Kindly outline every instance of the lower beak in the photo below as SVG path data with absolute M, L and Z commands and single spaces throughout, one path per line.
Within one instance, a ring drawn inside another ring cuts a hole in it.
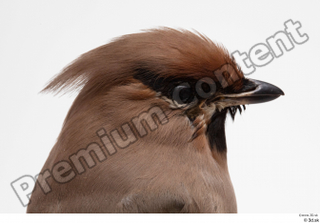
M 271 84 L 264 82 L 252 79 L 247 79 L 249 80 L 248 84 L 254 85 L 255 89 L 249 91 L 237 93 L 235 94 L 228 94 L 224 95 L 224 101 L 233 101 L 232 105 L 233 104 L 243 105 L 244 104 L 253 104 L 267 102 L 275 99 L 282 95 L 284 95 L 284 92 L 279 88 Z

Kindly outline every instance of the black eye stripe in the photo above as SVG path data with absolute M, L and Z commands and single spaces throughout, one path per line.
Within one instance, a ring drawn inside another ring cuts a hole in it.
M 190 86 L 190 88 L 180 89 L 180 93 L 179 94 L 181 99 L 183 99 L 184 103 L 188 103 L 191 102 L 194 94 L 194 85 L 197 81 L 194 79 L 188 78 L 184 79 L 172 78 L 173 77 L 165 78 L 161 77 L 159 74 L 143 67 L 140 67 L 135 69 L 135 73 L 134 78 L 141 81 L 144 84 L 148 86 L 152 89 L 157 92 L 161 92 L 162 95 L 165 96 L 170 99 L 173 99 L 173 93 L 176 87 L 178 87 L 182 84 L 187 82 Z
M 165 78 L 159 75 L 159 73 L 152 70 L 145 66 L 138 66 L 134 71 L 134 78 L 141 81 L 141 82 L 157 92 L 160 92 L 162 96 L 166 96 L 169 99 L 177 101 L 173 96 L 175 89 L 179 86 L 184 83 L 188 83 L 189 89 L 182 90 L 179 94 L 179 99 L 180 97 L 179 103 L 188 103 L 192 102 L 194 97 L 196 97 L 199 99 L 207 98 L 200 94 L 196 90 L 196 85 L 198 80 L 191 78 L 183 78 L 167 77 Z M 235 93 L 252 90 L 256 86 L 246 85 L 246 78 L 239 80 L 235 82 L 230 86 L 223 88 L 219 82 L 215 82 L 215 92 L 213 93 L 220 92 L 224 94 L 227 93 Z M 212 90 L 208 84 L 209 83 L 202 83 L 201 86 L 202 89 L 205 94 Z M 244 86 L 239 89 L 234 89 L 237 84 Z

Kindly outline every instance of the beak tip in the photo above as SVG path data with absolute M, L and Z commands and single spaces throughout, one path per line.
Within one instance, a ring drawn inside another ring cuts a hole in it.
M 268 84 L 271 91 L 272 92 L 275 94 L 279 94 L 277 95 L 282 96 L 286 94 L 284 93 L 283 90 L 276 86 L 269 84 Z
M 280 92 L 279 93 L 278 92 L 279 96 L 284 96 L 285 94 L 280 88 L 276 89 Z

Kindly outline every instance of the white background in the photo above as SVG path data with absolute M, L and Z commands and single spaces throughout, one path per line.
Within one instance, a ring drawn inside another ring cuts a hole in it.
M 227 125 L 228 163 L 237 198 L 239 213 L 320 213 L 320 179 L 319 168 L 320 146 L 320 127 L 319 61 L 320 37 L 319 24 L 320 20 L 319 1 L 287 1 L 287 3 L 276 1 L 160 1 L 67 1 L 25 1 L 1 0 L 0 5 L 0 66 L 1 70 L 0 93 L 1 102 L 0 117 L 0 174 L 1 178 L 0 191 L 0 212 L 26 212 L 10 186 L 11 182 L 23 175 L 36 175 L 41 169 L 59 133 L 65 116 L 76 94 L 70 94 L 63 96 L 44 95 L 38 93 L 52 77 L 81 54 L 108 42 L 113 38 L 122 35 L 160 26 L 168 26 L 174 28 L 194 29 L 204 34 L 216 42 L 224 44 L 229 51 L 248 52 L 251 47 L 259 43 L 266 43 L 267 38 L 284 29 L 284 22 L 290 19 L 301 22 L 300 34 L 307 33 L 310 39 L 302 45 L 295 44 L 294 49 L 273 60 L 270 64 L 256 69 L 249 77 L 269 82 L 281 88 L 287 95 L 269 103 L 248 106 L 246 111 L 233 122 L 228 118 Z

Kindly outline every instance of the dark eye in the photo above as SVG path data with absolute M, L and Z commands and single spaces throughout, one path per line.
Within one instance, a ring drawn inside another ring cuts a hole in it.
M 188 84 L 182 84 L 178 86 L 174 88 L 174 90 L 172 99 L 178 103 L 179 104 L 186 104 L 192 102 L 194 98 L 194 95 L 192 90 L 189 86 Z
M 191 89 L 186 87 L 182 87 L 182 88 L 179 93 L 180 98 L 183 103 L 190 103 L 192 101 L 193 97 L 192 91 Z

